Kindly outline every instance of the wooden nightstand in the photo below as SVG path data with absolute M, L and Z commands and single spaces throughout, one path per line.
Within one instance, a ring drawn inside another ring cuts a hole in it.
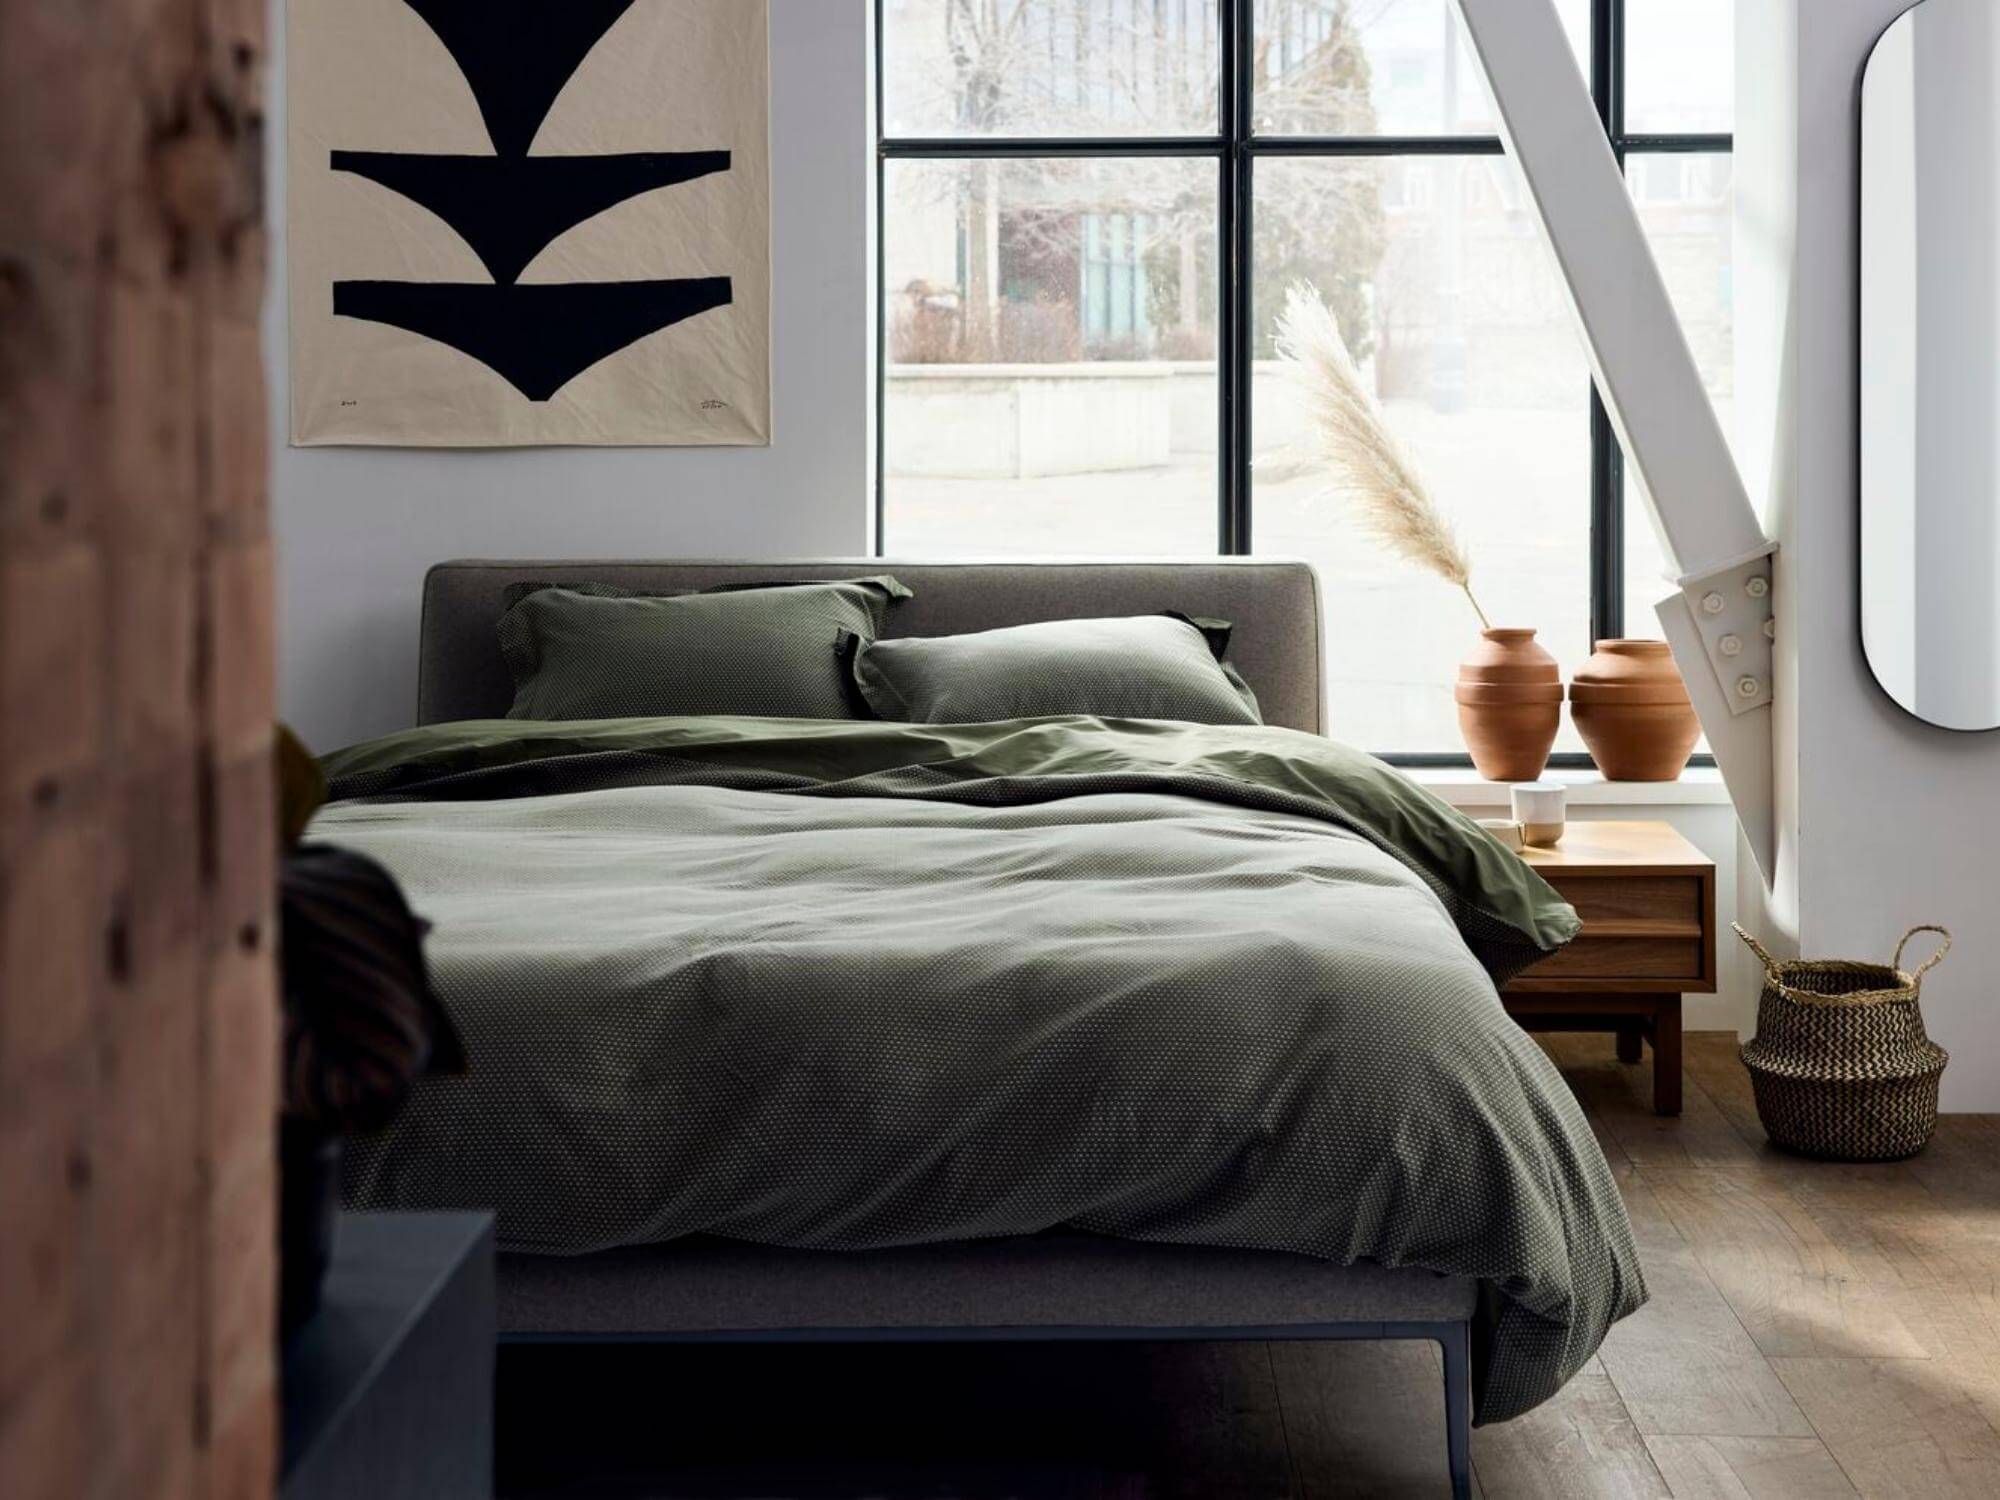
M 1681 998 L 1685 993 L 1712 993 L 1716 990 L 1715 865 L 1665 822 L 1572 821 L 1558 848 L 1525 850 L 1524 858 L 1576 908 L 1584 926 L 1568 947 L 1521 974 L 1501 991 L 1505 1007 L 1526 1030 L 1614 1031 L 1621 1062 L 1637 1063 L 1644 1039 L 1654 1051 L 1654 1105 L 1659 1114 L 1678 1114 L 1681 1108 Z

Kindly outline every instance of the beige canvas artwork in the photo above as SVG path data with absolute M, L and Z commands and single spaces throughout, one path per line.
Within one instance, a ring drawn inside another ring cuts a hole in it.
M 768 0 L 290 0 L 288 202 L 291 428 L 294 443 L 429 446 L 766 444 L 770 435 Z

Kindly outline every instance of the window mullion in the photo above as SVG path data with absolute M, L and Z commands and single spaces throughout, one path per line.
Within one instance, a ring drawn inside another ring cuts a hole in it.
M 1593 379 L 1590 398 L 1591 479 L 1590 516 L 1591 641 L 1584 644 L 1591 651 L 1597 639 L 1620 637 L 1624 632 L 1624 508 L 1622 451 L 1608 412 Z M 1592 0 L 1591 81 L 1593 99 L 1623 178 L 1624 0 Z
M 1236 64 L 1238 39 L 1234 24 L 1235 0 L 1220 0 L 1218 11 L 1217 122 L 1223 145 L 1218 161 L 1218 232 L 1215 263 L 1217 282 L 1217 324 L 1216 339 L 1218 423 L 1217 464 L 1217 550 L 1224 555 L 1235 551 L 1237 511 L 1234 472 L 1234 434 L 1238 399 L 1234 353 L 1236 343 L 1234 285 L 1235 276 L 1236 166 L 1232 139 L 1239 79 Z
M 1594 7 L 1592 40 L 1593 60 L 1593 94 L 1608 135 L 1615 144 L 1625 135 L 1625 0 L 1593 0 Z
M 1218 549 L 1226 555 L 1247 552 L 1250 546 L 1250 511 L 1251 349 L 1254 343 L 1252 289 L 1254 244 L 1248 143 L 1254 90 L 1250 0 L 1218 0 L 1221 29 L 1219 124 L 1224 143 L 1220 165 L 1220 213 L 1218 255 L 1218 378 L 1220 430 L 1218 448 Z
M 1254 303 L 1254 158 L 1236 141 L 1227 155 L 1232 209 L 1234 275 L 1228 289 L 1235 346 L 1230 357 L 1235 399 L 1229 435 L 1230 453 L 1226 493 L 1230 509 L 1227 552 L 1248 553 L 1252 545 L 1252 400 L 1256 335 Z

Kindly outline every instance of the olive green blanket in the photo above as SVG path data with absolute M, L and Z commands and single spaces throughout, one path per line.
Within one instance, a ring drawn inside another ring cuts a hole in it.
M 1556 1391 L 1645 1294 L 1629 1227 L 1609 1170 L 1562 1078 L 1501 1009 L 1494 984 L 1573 936 L 1576 916 L 1518 859 L 1396 771 L 1340 745 L 1286 730 L 1068 718 L 955 727 L 726 717 L 569 722 L 477 721 L 416 729 L 327 757 L 335 798 L 311 832 L 387 863 L 429 920 L 433 976 L 473 1059 L 469 1078 L 425 1081 L 395 1126 L 352 1150 L 346 1189 L 359 1207 L 495 1207 L 505 1249 L 564 1254 L 704 1233 L 796 1247 L 856 1248 L 1067 1230 L 1422 1266 L 1487 1282 L 1476 1392 L 1482 1422 L 1515 1416 Z

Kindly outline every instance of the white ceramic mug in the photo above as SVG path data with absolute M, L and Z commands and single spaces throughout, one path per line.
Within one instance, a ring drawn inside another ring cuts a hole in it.
M 1510 850 L 1518 852 L 1523 848 L 1523 831 L 1521 825 L 1513 819 L 1484 818 L 1477 820 L 1480 827 Z
M 1561 783 L 1534 782 L 1515 784 L 1509 789 L 1514 820 L 1522 825 L 1524 843 L 1530 846 L 1546 847 L 1558 844 L 1564 832 L 1566 809 L 1566 789 Z

